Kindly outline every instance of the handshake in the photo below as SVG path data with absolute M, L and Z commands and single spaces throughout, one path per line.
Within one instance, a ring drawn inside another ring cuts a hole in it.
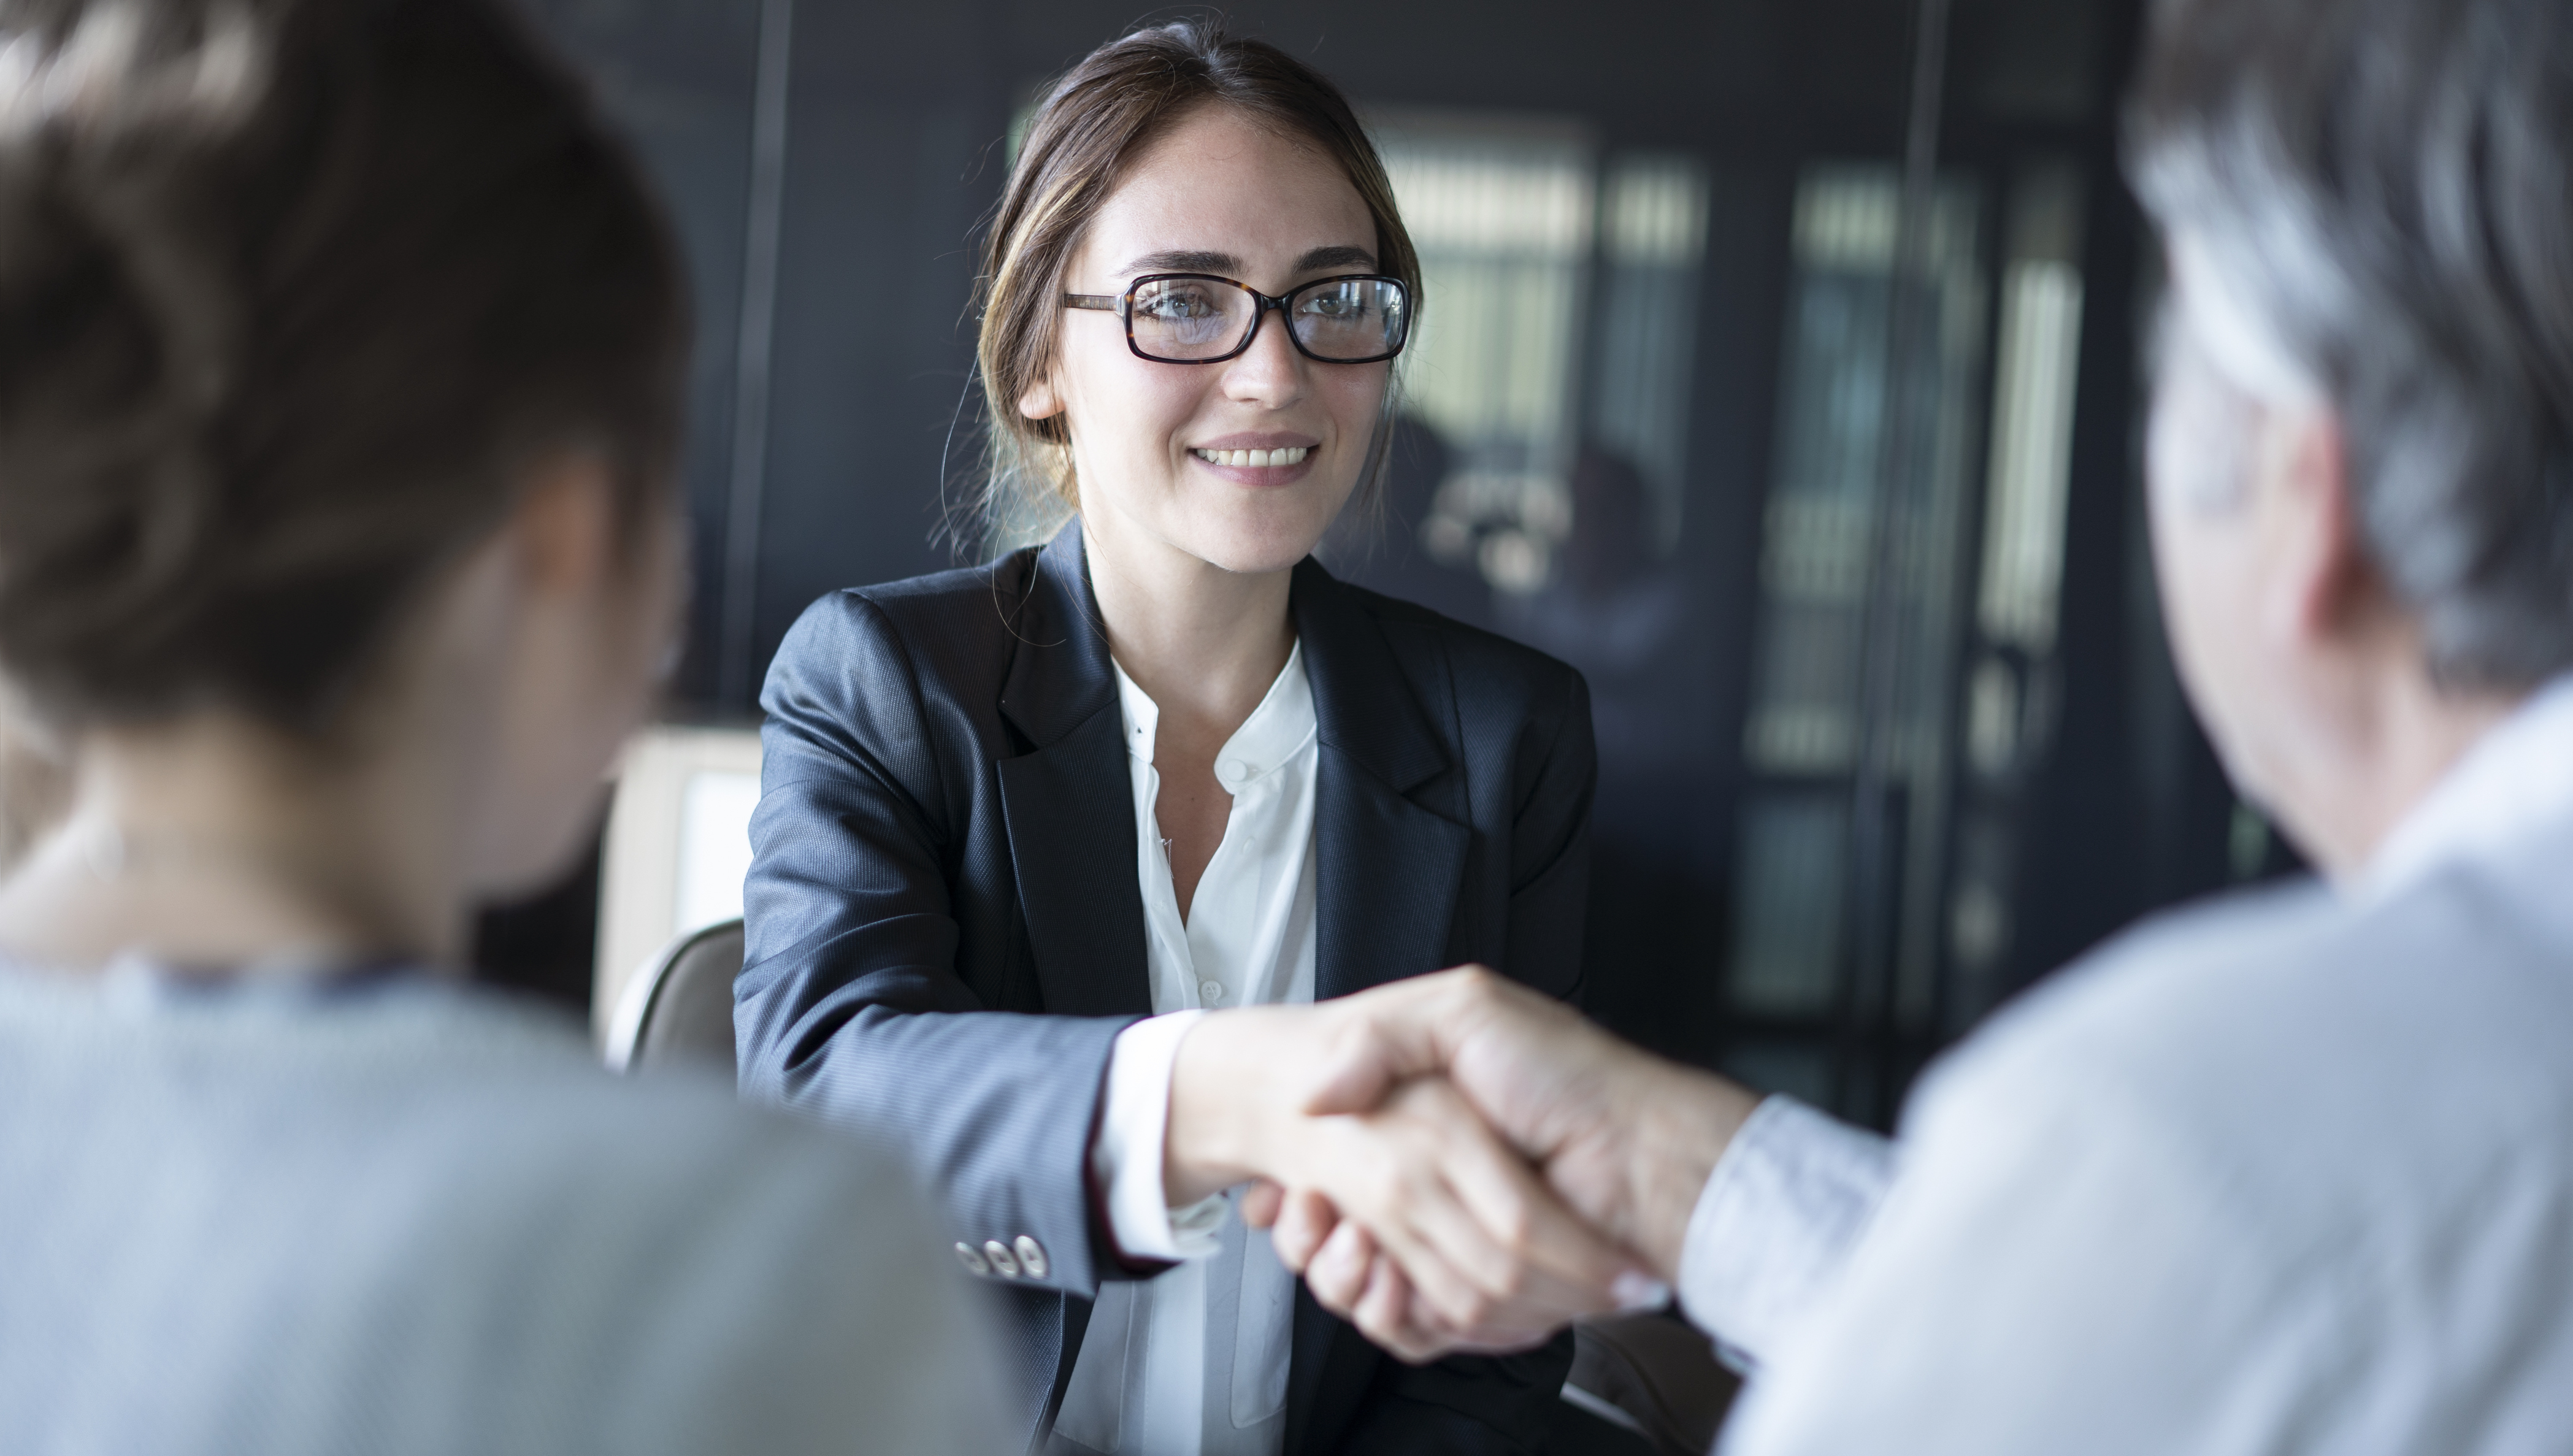
M 1530 1348 L 1578 1317 L 1658 1305 L 1667 1299 L 1694 1204 L 1723 1149 L 1758 1101 L 1738 1085 L 1637 1052 L 1555 1002 L 1471 966 L 1311 1006 L 1251 1008 L 1206 1017 L 1181 1044 L 1174 1072 L 1165 1159 L 1165 1188 L 1174 1207 L 1238 1182 L 1252 1184 L 1240 1206 L 1252 1224 L 1271 1227 L 1280 1258 L 1302 1275 L 1318 1302 L 1406 1361 Z

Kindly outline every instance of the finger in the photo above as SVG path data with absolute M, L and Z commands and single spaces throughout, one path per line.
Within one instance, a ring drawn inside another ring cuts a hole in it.
M 1507 1337 L 1495 1335 L 1479 1338 L 1472 1332 L 1454 1330 L 1438 1322 L 1433 1312 L 1415 1298 L 1404 1315 L 1415 1332 L 1411 1337 L 1414 1341 L 1436 1347 L 1443 1354 L 1500 1355 L 1518 1353 L 1543 1346 L 1555 1335 L 1553 1328 L 1535 1329 Z
M 1305 1282 L 1319 1304 L 1333 1313 L 1349 1319 L 1367 1289 L 1373 1265 L 1380 1259 L 1374 1244 L 1359 1224 L 1343 1222 L 1305 1267 Z
M 1237 1201 L 1237 1209 L 1248 1226 L 1259 1228 L 1270 1227 L 1278 1221 L 1286 1190 L 1267 1178 L 1256 1178 L 1246 1185 Z
M 1488 1132 L 1451 1092 L 1443 1102 L 1429 1102 L 1416 1092 L 1405 1092 L 1395 1106 L 1380 1114 L 1315 1118 L 1306 1124 L 1314 1140 L 1305 1158 L 1315 1180 L 1324 1182 L 1340 1217 L 1363 1225 L 1378 1245 L 1399 1264 L 1413 1290 L 1449 1324 L 1465 1330 L 1479 1326 L 1495 1301 L 1467 1268 L 1504 1261 L 1509 1257 L 1465 1208 L 1442 1174 L 1441 1161 L 1453 1155 L 1448 1143 L 1491 1140 Z
M 1281 1214 L 1304 1221 L 1354 1221 L 1400 1263 L 1411 1285 L 1464 1325 L 1485 1298 L 1452 1261 L 1498 1255 L 1437 1176 L 1435 1138 L 1457 1131 L 1416 1116 L 1379 1121 L 1352 1115 L 1309 1117 L 1289 1116 L 1269 1145 L 1279 1181 L 1295 1191 Z M 1430 1226 L 1453 1231 L 1454 1248 L 1443 1248 L 1422 1233 L 1418 1205 L 1430 1201 L 1446 1202 L 1453 1210 Z M 1277 1243 L 1283 1262 L 1303 1253 L 1317 1239 L 1310 1229 L 1291 1228 Z M 1468 1113 L 1455 1117 L 1471 1135 L 1489 1137 Z M 1325 1207 L 1296 1210 L 1296 1202 L 1307 1192 L 1322 1199 Z
M 1390 1259 L 1379 1258 L 1371 1265 L 1365 1290 L 1350 1319 L 1372 1341 L 1409 1364 L 1424 1364 L 1442 1356 L 1448 1345 L 1406 1317 L 1415 1299 L 1400 1266 Z
M 1343 1218 L 1360 1224 L 1400 1266 L 1412 1288 L 1450 1324 L 1468 1329 L 1479 1323 L 1492 1301 L 1465 1268 L 1505 1256 L 1451 1191 L 1438 1170 L 1437 1136 L 1460 1135 L 1453 1128 L 1431 1128 L 1419 1117 L 1324 1118 L 1336 1136 L 1341 1182 L 1330 1190 Z
M 1620 1278 L 1638 1273 L 1636 1260 L 1573 1212 L 1516 1152 L 1485 1136 L 1450 1139 L 1441 1171 L 1459 1201 L 1506 1255 L 1506 1261 L 1473 1267 L 1487 1294 L 1556 1311 L 1568 1317 L 1606 1312 L 1619 1306 Z M 1450 1117 L 1469 1118 L 1473 1115 L 1453 1090 L 1434 1082 L 1412 1095 Z
M 1283 1262 L 1300 1273 L 1341 1223 L 1338 1211 L 1327 1197 L 1310 1190 L 1296 1190 L 1286 1194 L 1280 1216 L 1272 1231 L 1273 1246 Z
M 1413 1186 L 1388 1217 L 1368 1219 L 1439 1316 L 1478 1343 L 1517 1342 L 1577 1317 L 1616 1309 L 1619 1277 L 1633 1272 L 1633 1261 L 1569 1211 L 1515 1153 L 1499 1144 L 1455 1091 L 1439 1080 L 1422 1080 L 1405 1088 L 1373 1121 L 1379 1131 L 1408 1135 L 1424 1161 L 1411 1164 Z M 1471 1287 L 1460 1292 L 1444 1275 L 1452 1269 Z M 1436 1263 L 1424 1262 L 1418 1251 L 1424 1245 L 1442 1256 Z
M 1460 1227 L 1451 1204 L 1421 1210 L 1420 1233 L 1444 1257 L 1425 1260 L 1410 1250 L 1413 1245 L 1387 1240 L 1411 1277 L 1429 1317 L 1421 1323 L 1451 1331 L 1454 1338 L 1479 1343 L 1512 1343 L 1534 1332 L 1548 1331 L 1578 1317 L 1597 1302 L 1553 1289 L 1496 1253 L 1459 1256 L 1456 1247 L 1468 1241 L 1469 1218 Z

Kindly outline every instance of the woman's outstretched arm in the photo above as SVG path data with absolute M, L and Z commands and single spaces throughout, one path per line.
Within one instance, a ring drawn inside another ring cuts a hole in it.
M 1090 1196 L 1086 1161 L 1116 1034 L 1136 1018 L 1040 1016 L 1000 1012 L 958 973 L 961 926 L 951 879 L 962 859 L 979 763 L 940 763 L 911 655 L 883 611 L 864 596 L 843 591 L 814 604 L 783 642 L 764 690 L 762 798 L 751 824 L 753 860 L 744 888 L 748 941 L 734 1009 L 742 1091 L 872 1137 L 902 1153 L 957 1240 L 977 1250 L 994 1240 L 1016 1253 L 1026 1237 L 1041 1254 L 1017 1273 L 1022 1282 L 1089 1295 L 1119 1271 Z

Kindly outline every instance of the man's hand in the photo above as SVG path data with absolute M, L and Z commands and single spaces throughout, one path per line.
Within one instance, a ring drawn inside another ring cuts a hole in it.
M 1174 1066 L 1164 1169 L 1165 1191 L 1175 1206 L 1251 1178 L 1292 1188 L 1369 1230 L 1369 1251 L 1399 1263 L 1404 1307 L 1441 1330 L 1473 1330 L 1482 1349 L 1527 1348 L 1572 1318 L 1617 1308 L 1617 1290 L 1635 1277 L 1635 1260 L 1570 1210 L 1450 1084 L 1436 1077 L 1376 1084 L 1326 1109 L 1312 1110 L 1326 1090 L 1313 1076 L 1316 1067 L 1340 1068 L 1343 1049 L 1365 1042 L 1364 1012 L 1345 999 L 1311 1007 L 1251 1008 L 1209 1015 L 1187 1034 Z M 1396 1351 L 1428 1347 L 1408 1339 Z
M 1666 1282 L 1676 1274 L 1689 1217 L 1717 1158 L 1759 1099 L 1736 1084 L 1643 1054 L 1600 1031 L 1569 1010 L 1478 967 L 1397 983 L 1329 1004 L 1354 1019 L 1338 1028 L 1341 1039 L 1314 1072 L 1307 1109 L 1327 1113 L 1369 1106 L 1418 1078 L 1444 1076 L 1494 1128 L 1543 1169 L 1545 1181 L 1574 1211 Z M 1437 1301 L 1421 1298 L 1414 1266 L 1364 1217 L 1311 1185 L 1291 1183 L 1245 1200 L 1246 1214 L 1273 1218 L 1281 1258 L 1303 1272 L 1317 1299 L 1405 1358 L 1528 1339 L 1526 1310 L 1503 1305 L 1489 1321 L 1459 1321 Z

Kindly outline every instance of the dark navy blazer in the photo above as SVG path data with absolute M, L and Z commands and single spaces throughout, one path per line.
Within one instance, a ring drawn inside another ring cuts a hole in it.
M 1019 1368 L 994 1372 L 994 1395 L 1037 1444 L 1052 1424 L 1100 1281 L 1154 1273 L 1120 1263 L 1086 1170 L 1114 1037 L 1151 1009 L 1131 778 L 1111 657 L 1093 605 L 1077 522 L 1050 542 L 984 566 L 824 596 L 786 637 L 766 681 L 762 797 L 752 821 L 745 965 L 735 986 L 738 1059 L 744 1092 L 863 1132 L 904 1152 L 959 1242 L 1035 1240 L 1046 1267 L 1002 1284 Z M 1595 759 L 1586 687 L 1573 669 L 1524 647 L 1336 581 L 1309 559 L 1294 570 L 1290 600 L 1318 720 L 1316 996 L 1327 998 L 1463 962 L 1480 962 L 1557 997 L 1577 990 Z M 1568 1336 L 1528 1355 L 1400 1366 L 1297 1288 L 1285 1451 L 1508 1452 L 1537 1446 L 1571 1356 Z

